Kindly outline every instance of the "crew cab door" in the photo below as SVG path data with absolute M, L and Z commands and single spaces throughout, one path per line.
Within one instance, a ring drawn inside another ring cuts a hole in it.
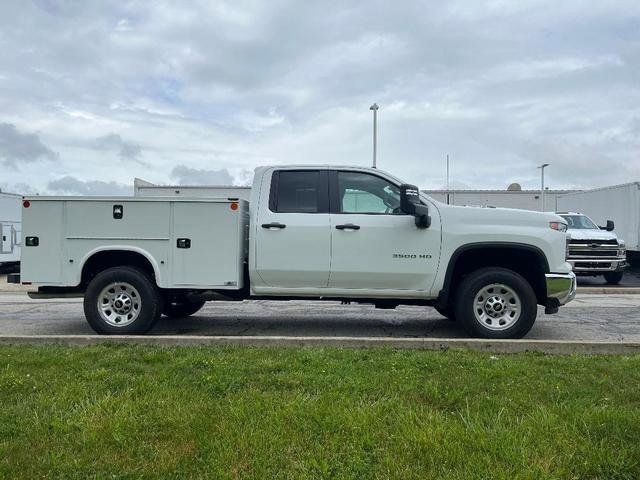
M 254 226 L 255 238 L 254 246 L 256 271 L 266 286 L 286 288 L 321 288 L 327 286 L 330 266 L 330 231 L 328 204 L 328 174 L 326 170 L 311 169 L 289 170 L 283 169 L 272 172 L 268 194 L 268 205 L 261 197 L 257 222 Z
M 430 228 L 422 229 L 416 227 L 414 217 L 400 212 L 400 187 L 380 176 L 365 171 L 330 171 L 332 254 L 329 287 L 344 289 L 376 289 L 421 291 L 430 290 L 436 274 L 440 248 L 440 224 L 437 212 L 433 212 L 435 219 Z

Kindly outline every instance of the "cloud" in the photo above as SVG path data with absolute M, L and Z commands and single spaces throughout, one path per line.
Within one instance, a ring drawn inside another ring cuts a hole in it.
M 170 174 L 171 178 L 176 180 L 180 185 L 234 185 L 234 179 L 227 169 L 213 170 L 197 169 L 188 167 L 183 165 L 179 165 L 174 167 Z
M 0 192 L 21 194 L 24 195 L 36 195 L 40 193 L 36 188 L 28 184 L 24 183 L 14 183 L 0 182 Z
M 95 145 L 98 149 L 105 150 L 116 150 L 121 159 L 133 161 L 140 163 L 143 165 L 147 165 L 146 163 L 141 161 L 139 158 L 142 153 L 142 149 L 141 146 L 132 142 L 126 141 L 118 134 L 108 134 L 110 135 L 103 136 L 96 139 Z
M 40 139 L 38 135 L 33 133 L 24 133 L 18 130 L 14 124 L 6 123 L 0 123 L 0 159 L 4 165 L 10 168 L 16 169 L 19 164 L 34 162 L 41 159 L 50 160 L 57 160 L 58 154 L 45 145 Z
M 602 185 L 640 179 L 640 96 L 639 1 L 585 3 L 577 0 L 467 1 L 434 2 L 407 0 L 399 7 L 383 1 L 277 2 L 157 1 L 152 7 L 140 2 L 68 2 L 60 0 L 38 0 L 34 2 L 4 2 L 0 24 L 3 34 L 3 59 L 0 68 L 0 121 L 30 128 L 47 140 L 27 158 L 61 158 L 50 168 L 27 173 L 14 167 L 26 161 L 0 151 L 0 163 L 13 168 L 11 183 L 24 182 L 41 189 L 63 175 L 128 185 L 134 175 L 163 183 L 172 178 L 190 183 L 228 183 L 261 164 L 306 163 L 370 165 L 371 153 L 371 102 L 380 104 L 378 166 L 426 189 L 444 184 L 444 155 L 451 154 L 453 178 L 474 188 L 503 188 L 514 180 L 531 189 L 539 184 L 537 164 L 552 163 L 546 173 L 549 187 Z M 105 152 L 113 152 L 127 162 L 126 169 L 105 161 Z M 176 164 L 193 171 L 172 172 Z
M 96 181 L 97 180 L 84 181 L 68 175 L 58 179 L 48 182 L 47 187 L 52 193 L 68 195 L 114 195 L 118 196 L 123 195 L 133 195 L 133 188 L 130 186 L 111 181 L 112 182 Z

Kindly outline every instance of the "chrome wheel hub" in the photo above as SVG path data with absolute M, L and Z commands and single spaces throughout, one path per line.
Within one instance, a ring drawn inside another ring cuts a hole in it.
M 474 313 L 476 320 L 486 328 L 497 331 L 507 329 L 517 322 L 522 312 L 522 303 L 517 293 L 511 288 L 503 284 L 497 283 L 488 285 L 480 289 L 476 295 L 474 301 Z
M 122 282 L 115 282 L 107 286 L 103 289 L 98 297 L 98 310 L 102 319 L 111 326 L 122 327 L 129 325 L 136 320 L 139 315 L 141 306 L 141 300 L 138 291 L 130 284 Z

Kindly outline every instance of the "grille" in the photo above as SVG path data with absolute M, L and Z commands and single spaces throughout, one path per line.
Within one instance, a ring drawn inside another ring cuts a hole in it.
M 617 257 L 617 250 L 609 249 L 605 250 L 601 249 L 582 249 L 578 250 L 570 247 L 569 258 L 576 256 L 591 257 Z
M 591 244 L 608 245 L 606 246 L 612 245 L 617 246 L 618 244 L 617 239 L 610 239 L 606 240 L 571 240 L 570 245 L 573 246 L 590 246 Z
M 601 270 L 603 269 L 607 269 L 611 267 L 611 263 L 603 263 L 583 262 L 576 262 L 575 264 L 575 268 L 597 269 Z

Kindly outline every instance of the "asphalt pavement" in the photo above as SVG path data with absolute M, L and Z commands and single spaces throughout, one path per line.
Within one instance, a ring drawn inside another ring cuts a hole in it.
M 369 305 L 343 305 L 338 302 L 282 301 L 209 302 L 194 316 L 182 319 L 162 318 L 152 331 L 152 335 L 293 336 L 378 337 L 407 338 L 462 338 L 466 335 L 456 324 L 441 317 L 433 308 L 416 306 L 401 306 L 392 310 L 381 310 Z M 586 295 L 582 294 L 554 315 L 546 315 L 540 308 L 538 320 L 526 339 L 586 341 L 640 342 L 640 295 L 630 294 Z M 0 292 L 0 335 L 84 335 L 93 333 L 84 318 L 81 299 L 31 300 L 23 291 Z

